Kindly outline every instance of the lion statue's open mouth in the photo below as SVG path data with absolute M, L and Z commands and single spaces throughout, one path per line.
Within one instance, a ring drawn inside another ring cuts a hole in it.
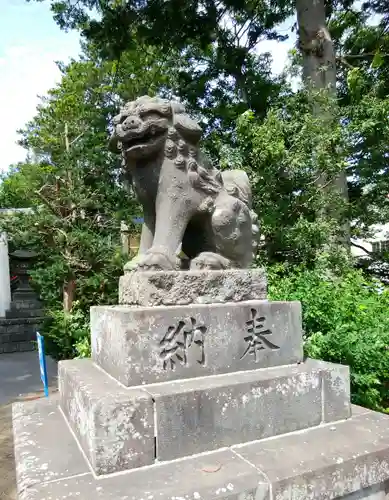
M 145 156 L 145 153 L 151 153 L 157 149 L 162 147 L 166 139 L 167 134 L 167 130 L 158 130 L 154 128 L 156 127 L 151 127 L 149 131 L 144 132 L 132 137 L 128 138 L 122 141 L 122 150 L 128 155 L 134 157 L 141 156 Z
M 185 112 L 185 107 L 179 102 L 145 96 L 125 105 L 114 119 L 114 129 L 110 143 L 111 150 L 122 153 L 124 166 L 130 172 L 137 197 L 143 206 L 145 222 L 142 233 L 139 257 L 126 268 L 161 269 L 172 269 L 176 267 L 176 251 L 182 244 L 182 250 L 191 259 L 191 268 L 221 269 L 231 267 L 247 267 L 253 259 L 253 235 L 257 232 L 256 217 L 251 210 L 251 190 L 246 172 L 235 170 L 221 172 L 200 152 L 199 145 L 203 129 Z

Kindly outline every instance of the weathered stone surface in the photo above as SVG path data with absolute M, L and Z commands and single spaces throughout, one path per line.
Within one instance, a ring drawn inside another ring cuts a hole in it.
M 5 318 L 9 319 L 40 318 L 42 322 L 44 315 L 42 309 L 32 308 L 33 307 L 23 306 L 19 307 L 19 304 L 15 303 L 11 303 L 11 308 L 6 311 Z
M 13 292 L 10 307 L 6 312 L 6 318 L 43 318 L 42 304 L 34 290 L 30 287 L 29 271 L 33 262 L 37 255 L 33 252 L 22 250 L 16 250 L 11 255 L 11 267 L 13 268 L 13 272 L 18 276 L 18 282 L 16 290 Z
M 49 411 L 52 425 L 44 427 L 32 419 L 29 431 L 35 444 L 28 444 L 16 454 L 18 470 L 24 470 L 23 480 L 18 474 L 19 500 L 49 500 L 77 498 L 81 500 L 144 500 L 148 499 L 175 500 L 183 498 L 193 500 L 227 499 L 232 500 L 330 500 L 336 498 L 347 500 L 385 500 L 388 493 L 389 467 L 389 417 L 369 411 L 344 422 L 340 422 L 240 446 L 134 470 L 116 475 L 103 476 L 97 479 L 78 465 L 79 455 L 76 443 L 62 446 L 64 437 L 70 434 L 61 413 L 54 409 Z M 40 477 L 35 467 L 30 468 L 30 463 L 45 464 L 59 474 L 56 479 L 44 471 Z M 41 415 L 46 422 L 47 410 L 43 409 L 45 401 L 37 401 L 35 415 Z M 55 467 L 62 462 L 69 472 L 65 475 Z M 29 418 L 27 406 L 20 420 Z
M 242 270 L 235 269 L 220 271 L 208 270 L 190 271 L 130 272 L 120 278 L 119 287 L 119 304 L 126 305 L 137 305 L 147 307 L 152 306 L 171 305 L 206 304 L 216 303 L 237 302 L 266 299 L 267 285 L 266 275 L 264 269 Z
M 281 367 L 173 382 L 145 387 L 155 400 L 157 448 L 156 453 L 158 460 L 169 460 L 234 444 L 262 439 L 319 425 L 323 422 L 323 415 L 331 414 L 334 420 L 339 420 L 350 416 L 350 403 L 346 392 L 339 393 L 336 384 L 326 384 L 334 369 L 331 364 L 309 360 L 309 362 L 298 365 Z M 338 402 L 338 406 L 333 406 L 333 400 Z M 342 395 L 344 399 L 342 405 L 340 402 Z
M 154 459 L 154 426 L 153 403 L 150 396 L 143 391 L 124 389 L 102 371 L 96 368 L 90 360 L 77 360 L 59 362 L 59 379 L 60 401 L 61 407 L 83 450 L 96 474 L 104 474 L 139 467 L 153 463 Z
M 232 448 L 240 456 L 265 474 L 270 483 L 274 499 L 313 500 L 327 500 L 346 497 L 353 493 L 358 492 L 353 498 L 369 498 L 369 493 L 379 495 L 377 499 L 386 498 L 376 491 L 363 492 L 359 491 L 377 485 L 385 492 L 385 484 L 389 479 L 389 416 L 370 411 L 343 422 L 329 424 L 305 431 L 245 445 L 239 445 Z M 371 499 L 376 499 L 373 495 Z
M 109 429 L 111 436 L 101 433 L 93 441 L 93 425 L 98 426 L 97 414 L 104 420 L 107 410 L 96 409 L 96 398 L 113 398 L 104 394 L 104 389 L 111 395 L 120 394 L 115 400 L 117 409 L 119 401 L 134 401 L 134 393 L 139 401 L 149 397 L 148 413 L 154 415 L 154 421 L 148 420 L 149 429 L 148 436 L 156 436 L 155 448 L 149 437 L 145 444 L 151 464 L 155 459 L 165 461 L 220 448 L 234 444 L 261 439 L 319 425 L 326 413 L 326 407 L 337 394 L 337 387 L 330 386 L 326 397 L 323 386 L 333 365 L 313 360 L 297 365 L 242 372 L 148 385 L 137 389 L 123 387 L 100 369 L 90 360 L 77 360 L 60 364 L 60 378 L 61 404 L 87 456 L 95 457 L 98 449 L 101 455 L 108 449 L 111 454 L 110 463 L 116 465 L 123 452 L 119 444 L 126 440 L 125 432 L 131 445 L 132 426 L 122 426 L 121 414 L 111 411 Z M 334 420 L 344 419 L 344 409 L 350 403 L 348 399 L 332 411 Z M 130 461 L 120 464 L 123 470 L 138 466 Z M 90 409 L 94 419 L 85 415 L 85 408 Z M 113 472 L 114 468 L 108 468 L 105 473 Z M 115 445 L 116 434 L 121 437 Z M 115 432 L 115 427 L 121 430 Z
M 322 419 L 322 380 L 320 370 L 308 370 L 304 367 L 296 366 L 230 374 L 202 379 L 194 379 L 183 382 L 175 382 L 148 389 L 156 403 L 157 443 L 156 455 L 159 460 L 170 460 L 239 443 L 257 440 L 284 433 L 319 425 Z
M 323 422 L 333 422 L 337 420 L 346 419 L 351 416 L 350 393 L 350 371 L 348 366 L 314 360 L 307 360 L 307 366 L 312 366 L 323 369 L 323 397 L 324 401 L 323 410 Z
M 389 483 L 384 484 L 380 484 L 369 487 L 350 494 L 343 497 L 346 500 L 386 500 L 388 499 L 387 495 L 389 494 Z
M 351 407 L 351 413 L 353 417 L 356 416 L 363 415 L 361 414 L 369 413 L 370 411 L 369 409 L 356 405 L 352 404 Z
M 65 499 L 76 498 L 82 500 L 96 499 L 113 500 L 176 500 L 187 499 L 198 500 L 202 499 L 255 500 L 270 500 L 268 486 L 264 477 L 250 465 L 246 463 L 229 450 L 225 450 L 166 464 L 157 465 L 119 475 L 100 479 L 96 481 L 91 475 L 78 477 L 64 482 L 58 482 L 43 484 L 38 488 L 31 488 L 22 500 Z
M 297 302 L 248 301 L 235 304 L 194 305 L 146 308 L 123 306 L 103 306 L 91 308 L 92 353 L 93 360 L 111 375 L 125 385 L 129 386 L 245 370 L 295 363 L 302 360 L 301 305 Z
M 14 317 L 12 318 L 0 318 L 0 353 L 4 353 L 22 351 L 31 351 L 35 349 L 36 333 L 38 331 L 43 319 L 42 317 Z
M 10 353 L 21 352 L 34 351 L 35 349 L 35 344 L 31 341 L 16 342 L 12 341 L 7 343 L 0 344 L 0 354 Z
M 13 425 L 16 468 L 18 489 L 19 493 L 36 484 L 52 481 L 90 472 L 89 468 L 64 420 L 63 416 L 58 409 L 58 397 L 54 396 L 49 399 L 13 404 Z
M 176 257 L 179 246 L 191 261 L 191 269 L 221 269 L 250 267 L 258 237 L 257 215 L 252 210 L 252 196 L 249 178 L 244 170 L 220 171 L 201 153 L 199 143 L 203 130 L 185 111 L 183 104 L 154 97 L 143 96 L 124 105 L 113 121 L 113 132 L 110 143 L 111 150 L 122 154 L 122 165 L 131 172 L 131 178 L 139 201 L 143 208 L 144 219 L 138 257 L 126 265 L 126 269 L 135 268 L 145 270 L 173 270 L 183 266 Z

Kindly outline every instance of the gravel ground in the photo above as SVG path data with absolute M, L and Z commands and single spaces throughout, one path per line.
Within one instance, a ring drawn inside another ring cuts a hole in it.
M 11 414 L 11 403 L 0 406 L 0 500 L 16 500 L 16 489 L 15 470 L 12 433 Z

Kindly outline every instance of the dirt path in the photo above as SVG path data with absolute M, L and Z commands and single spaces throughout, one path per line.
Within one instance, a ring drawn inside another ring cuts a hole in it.
M 16 493 L 15 468 L 14 459 L 13 444 L 11 420 L 11 404 L 0 406 L 0 500 L 16 500 Z
M 17 500 L 16 489 L 16 483 L 15 466 L 13 445 L 12 426 L 12 421 L 11 417 L 12 411 L 12 403 L 8 403 L 0 406 L 0 500 Z M 26 401 L 43 397 L 43 393 L 40 391 L 17 399 L 16 401 Z M 56 389 L 52 388 L 49 393 L 53 393 Z

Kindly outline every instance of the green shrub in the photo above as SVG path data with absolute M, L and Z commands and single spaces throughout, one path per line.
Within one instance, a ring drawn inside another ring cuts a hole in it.
M 351 372 L 351 381 L 352 401 L 356 404 L 382 411 L 389 412 L 389 290 L 381 285 L 378 281 L 366 279 L 360 271 L 350 269 L 341 277 L 325 275 L 322 271 L 298 269 L 287 273 L 284 267 L 278 266 L 268 269 L 269 283 L 269 297 L 273 300 L 299 300 L 302 304 L 305 354 L 309 357 L 349 365 Z
M 79 303 L 75 302 L 71 312 L 56 309 L 47 311 L 47 318 L 43 328 L 43 332 L 46 340 L 47 352 L 53 357 L 58 360 L 65 359 L 70 359 L 76 357 L 88 357 L 90 354 L 90 333 L 89 316 L 79 307 Z
M 90 337 L 91 339 L 89 332 L 87 333 L 89 334 L 76 341 L 75 345 L 75 349 L 77 353 L 77 357 L 80 358 L 90 358 L 91 356 L 91 348 Z
M 42 332 L 46 339 L 46 352 L 56 359 L 70 359 L 76 357 L 90 357 L 90 307 L 97 305 L 110 305 L 118 303 L 118 285 L 119 277 L 123 271 L 124 258 L 118 245 L 112 244 L 111 246 L 107 245 L 98 265 L 86 272 L 77 274 L 76 279 L 75 301 L 72 306 L 71 312 L 64 312 L 62 298 L 64 281 L 67 269 L 59 259 L 47 257 L 39 263 L 31 273 L 32 285 L 40 296 L 45 306 L 45 313 L 47 318 L 43 325 Z

